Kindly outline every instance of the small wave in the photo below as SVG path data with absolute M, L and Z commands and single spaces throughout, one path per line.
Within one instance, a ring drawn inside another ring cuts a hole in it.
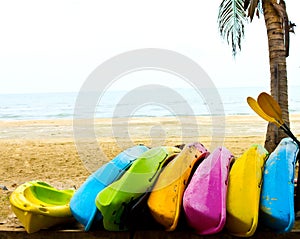
M 17 119 L 21 119 L 24 117 L 21 115 L 0 115 L 0 119 L 11 120 Z
M 58 119 L 62 119 L 67 118 L 65 119 L 69 118 L 73 118 L 73 113 L 59 113 L 55 114 L 49 114 L 44 116 L 43 118 L 45 119 L 49 119 L 49 118 L 53 119 L 57 118 Z

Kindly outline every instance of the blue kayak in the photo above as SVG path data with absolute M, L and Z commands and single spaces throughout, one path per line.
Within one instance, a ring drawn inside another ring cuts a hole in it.
M 260 219 L 263 224 L 273 230 L 280 233 L 288 232 L 293 228 L 295 220 L 294 205 L 294 177 L 296 160 L 299 148 L 297 144 L 290 138 L 284 138 L 270 156 L 266 163 L 264 171 L 260 207 Z
M 136 159 L 143 153 L 149 149 L 145 146 L 139 145 L 128 149 L 122 152 L 113 159 L 101 167 L 95 172 L 91 175 L 86 180 L 75 193 L 70 202 L 70 208 L 72 213 L 76 220 L 85 226 L 85 231 L 88 231 L 94 225 L 99 225 L 102 218 L 101 213 L 97 209 L 95 202 L 96 195 L 113 182 L 121 177 L 126 170 L 128 169 L 135 159 Z

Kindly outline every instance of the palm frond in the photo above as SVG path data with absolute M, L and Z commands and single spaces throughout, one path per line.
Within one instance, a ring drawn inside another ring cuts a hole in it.
M 244 26 L 247 21 L 247 17 L 245 13 L 244 6 L 244 0 L 222 0 L 222 1 L 219 7 L 218 22 L 220 33 L 222 38 L 226 39 L 228 44 L 231 44 L 232 50 L 233 55 L 236 55 L 238 49 L 241 50 L 241 40 L 244 36 Z
M 251 21 L 252 21 L 254 16 L 255 11 L 256 13 L 256 14 L 259 18 L 259 13 L 260 13 L 264 12 L 262 10 L 262 5 L 261 0 L 244 0 L 244 10 L 245 12 L 248 8 L 248 18 L 249 16 Z
M 259 0 L 251 0 L 249 5 L 248 8 L 248 18 L 249 16 L 251 21 L 252 21 L 254 16 L 255 11 L 256 11 L 258 6 Z
M 251 0 L 244 0 L 244 11 L 246 11 L 247 10 Z
M 259 16 L 264 14 L 263 11 L 262 2 L 260 1 L 259 0 L 257 7 L 256 14 L 259 19 L 261 17 Z

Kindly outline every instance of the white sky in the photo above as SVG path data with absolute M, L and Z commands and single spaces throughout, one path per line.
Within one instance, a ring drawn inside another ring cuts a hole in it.
M 189 1 L 163 0 L 153 0 L 149 1 L 135 0 L 118 1 L 82 0 L 73 1 L 65 0 L 53 0 L 49 1 L 35 0 L 12 0 L 8 1 L 0 0 L 0 93 L 10 93 L 78 91 L 85 80 L 96 67 L 113 56 L 131 50 L 142 48 L 163 48 L 179 52 L 194 60 L 206 71 L 217 87 L 248 86 L 269 87 L 269 76 L 268 55 L 266 33 L 263 19 L 255 19 L 253 23 L 247 25 L 241 53 L 233 60 L 230 47 L 218 36 L 217 17 L 220 0 L 208 1 L 193 0 Z M 288 59 L 288 77 L 290 85 L 300 85 L 299 77 L 300 73 L 300 28 L 296 28 L 296 34 L 291 34 L 290 55 Z M 300 26 L 300 1 L 286 0 L 290 19 Z M 121 87 L 129 83 L 125 82 Z

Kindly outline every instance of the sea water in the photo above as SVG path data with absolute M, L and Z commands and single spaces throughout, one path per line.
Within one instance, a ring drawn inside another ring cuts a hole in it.
M 104 92 L 97 92 L 98 101 L 93 111 L 94 118 L 128 117 L 163 117 L 181 115 L 194 115 L 198 116 L 207 115 L 212 115 L 214 112 L 212 103 L 217 104 L 218 113 L 228 115 L 251 115 L 255 114 L 247 104 L 246 99 L 249 96 L 256 98 L 260 92 L 268 90 L 257 87 L 246 88 L 240 87 L 238 88 L 221 88 L 217 89 L 217 96 L 215 90 L 210 94 L 204 94 L 209 89 L 201 89 L 197 91 L 194 89 L 174 89 L 175 96 L 161 95 L 159 89 L 157 91 L 153 90 L 136 92 L 132 95 L 130 91 L 114 90 L 108 90 Z M 66 92 L 62 93 L 41 93 L 19 94 L 0 94 L 0 120 L 8 121 L 15 120 L 63 119 L 72 119 L 74 116 L 74 111 L 77 106 L 79 94 L 74 92 Z M 289 89 L 289 110 L 291 114 L 296 113 L 300 113 L 300 86 L 296 86 Z M 207 95 L 211 95 L 212 99 L 207 99 Z

